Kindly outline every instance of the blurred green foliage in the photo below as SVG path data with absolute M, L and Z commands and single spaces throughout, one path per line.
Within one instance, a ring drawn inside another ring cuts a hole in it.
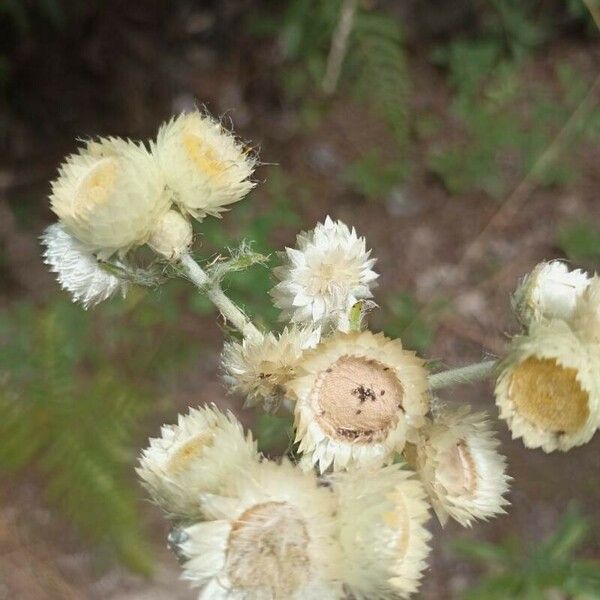
M 449 302 L 440 298 L 426 304 L 422 305 L 411 295 L 407 293 L 394 293 L 386 296 L 382 309 L 383 316 L 378 317 L 384 321 L 380 324 L 388 336 L 395 338 L 400 338 L 405 346 L 422 354 L 426 352 L 435 340 L 436 329 L 443 315 L 449 308 Z
M 525 176 L 537 167 L 537 162 L 585 96 L 588 86 L 584 78 L 569 64 L 557 64 L 554 85 L 560 90 L 557 95 L 548 84 L 529 84 L 527 70 L 522 63 L 502 56 L 498 45 L 488 40 L 464 42 L 454 41 L 436 53 L 436 59 L 448 67 L 450 82 L 456 92 L 450 106 L 451 114 L 460 122 L 461 134 L 457 141 L 435 141 L 429 157 L 429 167 L 439 175 L 447 188 L 453 195 L 473 191 L 482 191 L 496 198 L 502 197 Z M 598 140 L 600 109 L 596 108 L 591 115 L 577 124 L 568 140 L 563 141 L 562 152 L 545 169 L 533 171 L 540 184 L 548 186 L 567 182 L 577 174 L 576 153 L 564 151 L 566 146 L 571 148 L 580 142 Z
M 151 562 L 140 516 L 140 488 L 132 483 L 132 467 L 141 444 L 140 425 L 145 417 L 165 406 L 159 402 L 160 379 L 153 372 L 165 376 L 189 354 L 194 345 L 159 333 L 153 326 L 171 318 L 164 302 L 145 302 L 144 292 L 134 290 L 127 302 L 115 301 L 88 313 L 64 299 L 41 307 L 22 303 L 0 314 L 0 470 L 13 475 L 35 474 L 39 479 L 45 499 L 85 536 L 135 570 L 146 574 L 150 571 Z
M 286 454 L 292 446 L 294 437 L 293 420 L 292 415 L 262 413 L 258 417 L 254 426 L 253 431 L 257 439 L 259 451 L 271 456 L 280 456 Z
M 382 11 L 370 9 L 359 3 L 348 45 L 341 85 L 347 84 L 354 95 L 365 102 L 371 109 L 387 123 L 398 145 L 402 150 L 407 145 L 409 128 L 407 114 L 408 93 L 410 86 L 402 35 L 398 21 Z M 341 0 L 289 0 L 280 14 L 275 11 L 263 12 L 253 15 L 248 24 L 249 31 L 255 35 L 273 37 L 278 39 L 283 61 L 281 72 L 282 88 L 288 101 L 299 103 L 310 116 L 323 109 L 321 90 L 331 42 L 339 17 Z
M 591 268 L 600 266 L 600 228 L 587 222 L 578 222 L 580 223 L 566 224 L 559 229 L 558 236 L 558 245 L 568 258 L 579 263 L 589 264 Z
M 465 600 L 549 600 L 553 598 L 571 598 L 581 600 L 592 600 L 600 597 L 600 561 L 577 557 L 576 553 L 583 548 L 584 543 L 590 534 L 590 522 L 583 517 L 577 509 L 570 508 L 558 526 L 555 532 L 536 545 L 524 547 L 519 540 L 511 538 L 498 545 L 472 540 L 465 540 L 455 543 L 455 547 L 461 556 L 483 567 L 487 572 L 478 586 L 464 595 Z
M 393 161 L 389 162 L 383 161 L 378 150 L 373 149 L 358 160 L 349 165 L 344 172 L 343 177 L 353 190 L 372 201 L 384 199 L 394 187 L 402 182 L 406 173 L 406 163 Z

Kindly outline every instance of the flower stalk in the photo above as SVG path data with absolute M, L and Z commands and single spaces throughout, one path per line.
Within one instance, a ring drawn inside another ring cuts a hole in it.
M 253 340 L 261 339 L 261 334 L 254 324 L 250 321 L 239 307 L 234 304 L 228 296 L 224 293 L 219 284 L 212 280 L 209 276 L 188 253 L 182 256 L 181 263 L 187 276 L 198 289 L 206 293 L 208 297 L 219 310 L 225 319 L 232 323 L 244 336 Z
M 484 361 L 463 367 L 452 369 L 438 373 L 429 376 L 429 384 L 430 390 L 434 391 L 452 386 L 473 383 L 486 379 L 492 375 L 498 363 L 495 359 L 488 361 Z

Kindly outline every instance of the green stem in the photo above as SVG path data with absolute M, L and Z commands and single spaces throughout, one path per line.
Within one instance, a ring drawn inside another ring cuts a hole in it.
M 211 279 L 207 273 L 201 268 L 189 254 L 185 254 L 181 259 L 181 263 L 187 276 L 198 289 L 206 293 L 208 297 L 219 310 L 225 319 L 232 323 L 245 337 L 257 340 L 261 339 L 261 334 L 254 324 L 248 319 L 241 309 L 232 302 L 226 295 L 217 283 Z
M 499 361 L 490 360 L 478 363 L 459 368 L 453 369 L 430 375 L 429 380 L 430 389 L 433 391 L 447 387 L 464 384 L 469 384 L 486 379 L 492 375 Z

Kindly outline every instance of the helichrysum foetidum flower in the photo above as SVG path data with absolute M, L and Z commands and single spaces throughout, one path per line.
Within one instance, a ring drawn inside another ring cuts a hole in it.
M 192 112 L 182 114 L 161 127 L 153 148 L 164 173 L 167 184 L 181 210 L 201 219 L 208 215 L 217 216 L 230 205 L 241 200 L 255 185 L 250 179 L 257 161 L 250 152 L 228 131 L 219 122 L 208 115 L 197 110 Z
M 514 438 L 522 438 L 525 445 L 530 448 L 542 447 L 547 453 L 558 449 L 564 451 L 589 441 L 600 423 L 600 355 L 597 344 L 586 344 L 577 336 L 566 322 L 558 319 L 532 325 L 528 335 L 515 337 L 501 366 L 501 372 L 496 384 L 495 395 L 501 418 L 506 420 Z
M 284 255 L 284 264 L 273 271 L 280 281 L 272 291 L 275 305 L 282 310 L 282 318 L 300 323 L 305 322 L 321 323 L 334 322 L 342 329 L 347 328 L 348 312 L 357 301 L 372 298 L 371 287 L 378 276 L 372 269 L 376 260 L 371 258 L 364 238 L 358 237 L 354 229 L 350 229 L 340 221 L 335 222 L 328 217 L 323 224 L 319 223 L 314 230 L 297 235 L 297 248 L 287 248 Z
M 246 338 L 240 342 L 236 341 L 226 342 L 222 357 L 222 363 L 225 373 L 225 378 L 232 390 L 246 396 L 246 404 L 250 406 L 261 403 L 268 409 L 276 409 L 286 395 L 285 385 L 296 375 L 299 362 L 306 350 L 315 347 L 319 340 L 320 331 L 307 327 L 301 328 L 292 326 L 286 328 L 279 334 L 268 333 L 257 339 Z
M 408 471 L 402 470 L 398 464 L 370 471 L 348 471 L 329 476 L 333 490 L 338 500 L 337 518 L 338 524 L 338 534 L 343 554 L 343 579 L 346 587 L 357 600 L 389 600 L 408 597 L 418 589 L 429 551 L 428 542 L 431 536 L 424 526 L 429 516 L 423 485 Z
M 75 154 L 69 156 L 60 168 L 58 178 L 52 182 L 51 207 L 58 217 L 65 230 L 103 258 L 118 252 L 123 254 L 132 247 L 146 243 L 158 220 L 169 208 L 170 202 L 160 170 L 154 158 L 144 147 L 129 141 L 111 138 L 88 143 Z
M 434 421 L 429 421 L 419 432 L 418 442 L 413 446 L 407 446 L 407 457 L 410 465 L 414 466 L 441 523 L 445 524 L 450 516 L 464 526 L 468 526 L 476 519 L 487 519 L 504 511 L 503 507 L 509 503 L 503 497 L 508 490 L 508 477 L 506 473 L 506 460 L 497 450 L 499 443 L 493 434 L 486 413 L 471 413 L 468 407 L 453 409 L 445 407 L 436 412 Z
M 225 415 L 215 408 L 203 407 L 190 410 L 189 414 L 179 416 L 177 425 L 164 425 L 161 430 L 161 437 L 150 440 L 150 445 L 143 451 L 137 473 L 155 501 L 169 514 L 186 518 L 201 517 L 199 498 L 202 493 L 224 493 L 230 481 L 259 461 L 256 446 L 249 434 L 245 435 L 239 422 L 231 414 Z
M 408 428 L 417 428 L 422 425 L 429 406 L 427 387 L 427 374 L 423 361 L 412 352 L 404 349 L 400 340 L 391 340 L 383 335 L 364 332 L 336 332 L 307 354 L 299 365 L 299 376 L 292 380 L 287 386 L 296 399 L 295 414 L 296 440 L 300 442 L 298 450 L 306 456 L 305 463 L 317 465 L 321 471 L 327 470 L 331 464 L 335 470 L 355 466 L 377 466 L 390 459 L 394 450 L 404 447 Z
M 335 538 L 335 497 L 328 488 L 319 486 L 314 473 L 303 473 L 285 460 L 281 464 L 266 462 L 254 465 L 233 479 L 229 497 L 207 496 L 203 497 L 203 511 L 207 520 L 184 529 L 180 537 L 184 540 L 179 546 L 179 553 L 187 559 L 184 563 L 184 577 L 203 589 L 199 597 L 204 600 L 228 600 L 232 599 L 263 600 L 335 600 L 343 597 L 339 577 L 340 560 L 339 547 Z
M 95 305 L 120 292 L 124 297 L 127 291 L 127 282 L 108 272 L 102 268 L 94 254 L 83 244 L 64 230 L 63 225 L 55 224 L 48 227 L 42 237 L 42 243 L 45 247 L 44 255 L 44 261 L 56 275 L 60 285 L 72 295 L 74 301 L 81 302 L 85 308 Z
M 193 233 L 192 226 L 188 219 L 175 210 L 170 210 L 162 215 L 155 225 L 148 241 L 149 246 L 156 252 L 169 260 L 176 260 L 189 250 L 193 239 Z
M 533 322 L 538 322 L 543 319 L 569 319 L 573 314 L 577 299 L 589 285 L 589 276 L 580 270 L 569 270 L 567 265 L 560 261 L 541 262 L 523 280 L 513 296 L 512 302 L 519 319 L 524 325 L 528 326 Z

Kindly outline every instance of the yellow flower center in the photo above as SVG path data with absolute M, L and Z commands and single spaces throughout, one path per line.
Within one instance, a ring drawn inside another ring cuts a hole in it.
M 392 369 L 377 361 L 361 357 L 343 356 L 318 376 L 311 394 L 311 400 L 319 423 L 327 434 L 347 442 L 364 443 L 380 442 L 386 438 L 390 430 L 396 426 L 402 412 L 403 388 Z
M 436 478 L 451 495 L 467 495 L 471 496 L 476 492 L 477 486 L 477 471 L 475 462 L 467 443 L 463 440 L 462 439 L 440 456 L 436 470 Z
M 198 135 L 190 132 L 183 132 L 183 143 L 187 155 L 198 168 L 201 171 L 211 179 L 217 179 L 222 176 L 227 166 L 217 155 L 214 150 Z
M 287 503 L 271 501 L 254 505 L 243 513 L 232 525 L 227 544 L 226 571 L 229 578 L 235 586 L 251 594 L 263 590 L 269 590 L 270 598 L 281 600 L 290 598 L 295 591 L 307 581 L 309 560 L 307 547 L 310 540 L 305 523 L 296 509 Z
M 554 359 L 546 359 L 528 358 L 519 365 L 512 374 L 509 389 L 509 398 L 523 417 L 542 429 L 557 433 L 575 433 L 585 424 L 589 416 L 588 395 L 577 380 L 577 370 L 560 366 Z
M 113 191 L 115 183 L 119 173 L 119 164 L 117 159 L 113 157 L 100 159 L 88 172 L 82 179 L 77 188 L 73 207 L 75 214 L 92 209 L 106 203 Z
M 201 432 L 183 444 L 178 449 L 168 461 L 167 470 L 174 474 L 179 474 L 187 469 L 192 461 L 201 457 L 205 449 L 213 444 L 214 434 L 211 432 Z

